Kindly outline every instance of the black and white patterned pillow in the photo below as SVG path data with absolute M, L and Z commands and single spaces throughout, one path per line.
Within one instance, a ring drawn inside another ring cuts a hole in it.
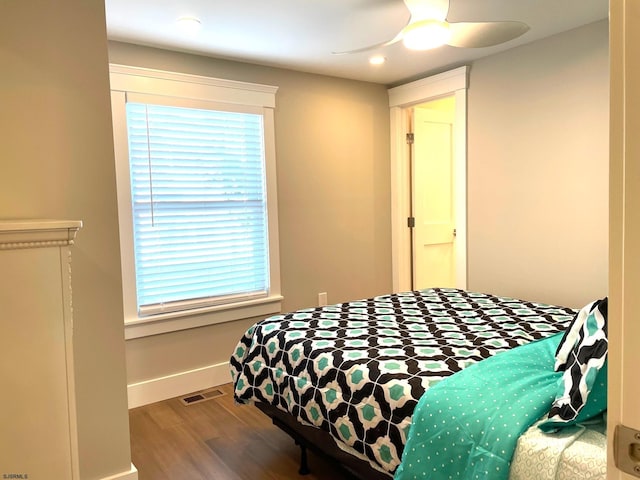
M 589 303 L 576 315 L 566 331 L 557 349 L 555 371 L 564 371 L 559 383 L 556 398 L 552 405 L 546 420 L 540 424 L 540 428 L 545 431 L 553 430 L 589 419 L 603 412 L 607 407 L 607 353 L 608 349 L 607 328 L 608 298 Z

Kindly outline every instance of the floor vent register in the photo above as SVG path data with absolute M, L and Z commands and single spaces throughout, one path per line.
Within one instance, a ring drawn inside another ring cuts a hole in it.
M 186 406 L 198 403 L 205 401 L 225 395 L 220 389 L 212 388 L 192 393 L 180 399 L 182 403 Z

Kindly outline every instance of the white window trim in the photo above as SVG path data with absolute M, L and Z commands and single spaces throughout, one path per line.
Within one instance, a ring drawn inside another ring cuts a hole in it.
M 111 64 L 110 69 L 112 112 L 114 123 L 114 140 L 119 220 L 125 332 L 125 340 L 236 320 L 275 314 L 281 311 L 283 298 L 281 294 L 275 149 L 274 112 L 277 87 L 218 79 L 193 75 Z M 225 305 L 213 305 L 177 312 L 166 313 L 140 318 L 137 313 L 130 184 L 129 173 L 128 141 L 126 123 L 126 92 L 195 100 L 226 105 L 259 108 L 264 116 L 265 162 L 269 240 L 270 278 L 270 291 L 268 297 L 243 301 Z

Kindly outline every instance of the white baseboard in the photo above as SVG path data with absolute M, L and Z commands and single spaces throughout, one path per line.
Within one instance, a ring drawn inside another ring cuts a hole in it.
M 152 379 L 128 385 L 128 405 L 130 409 L 197 391 L 231 382 L 231 376 L 228 362 L 217 364 Z
M 102 478 L 101 480 L 138 480 L 138 472 L 134 464 L 131 462 L 131 467 L 128 471 Z

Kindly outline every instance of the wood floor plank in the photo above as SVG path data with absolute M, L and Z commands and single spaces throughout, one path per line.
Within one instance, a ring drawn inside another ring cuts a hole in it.
M 182 423 L 183 419 L 172 406 L 173 402 L 159 402 L 149 406 L 147 412 L 151 419 L 157 423 L 161 428 L 165 428 Z
M 129 410 L 130 420 L 132 460 L 138 469 L 139 480 L 174 480 L 178 478 L 186 480 L 350 480 L 349 476 L 326 460 L 309 452 L 309 464 L 312 471 L 309 475 L 302 476 L 298 474 L 300 451 L 291 438 L 271 423 L 270 419 L 252 405 L 236 405 L 233 399 L 232 384 L 218 387 L 224 394 L 206 401 L 185 406 L 176 398 Z

